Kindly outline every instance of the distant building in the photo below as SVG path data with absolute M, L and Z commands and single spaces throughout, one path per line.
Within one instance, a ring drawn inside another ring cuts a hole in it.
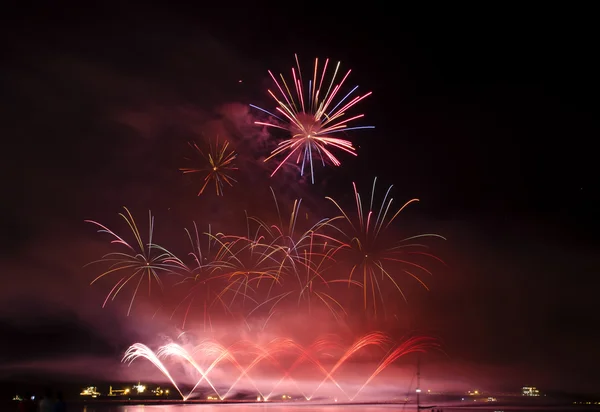
M 93 386 L 89 386 L 91 387 L 84 388 L 80 394 L 80 396 L 90 397 L 95 398 L 101 395 L 97 390 L 97 388 Z
M 535 387 L 527 387 L 527 386 L 522 388 L 522 393 L 521 391 L 522 396 L 540 396 L 540 394 L 539 390 Z
M 129 388 L 121 389 L 113 389 L 112 385 L 111 387 L 110 385 L 108 396 L 126 396 L 130 394 L 130 390 Z
M 130 387 L 127 387 L 119 389 L 114 389 L 112 385 L 109 388 L 108 396 L 113 397 L 128 397 L 153 396 L 164 396 L 168 397 L 170 392 L 169 389 L 164 389 L 159 386 L 155 387 L 154 389 L 150 389 L 145 385 L 138 382 Z
M 158 387 L 151 391 L 157 396 L 167 396 L 169 395 L 169 391 L 167 388 L 166 390 L 162 389 L 159 387 Z

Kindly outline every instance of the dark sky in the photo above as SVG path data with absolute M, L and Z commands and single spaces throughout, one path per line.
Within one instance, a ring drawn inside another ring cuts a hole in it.
M 223 221 L 241 212 L 228 206 L 223 209 L 214 198 L 201 204 L 192 185 L 177 172 L 188 139 L 200 133 L 210 133 L 249 103 L 266 103 L 267 69 L 287 71 L 297 52 L 307 65 L 314 56 L 337 58 L 353 70 L 353 80 L 374 93 L 362 107 L 375 131 L 354 134 L 360 157 L 346 160 L 340 170 L 320 170 L 317 185 L 279 183 L 289 197 L 305 197 L 349 193 L 351 179 L 368 186 L 374 175 L 395 186 L 400 198 L 419 197 L 421 202 L 411 216 L 418 230 L 442 233 L 449 239 L 439 250 L 450 267 L 432 279 L 430 294 L 420 294 L 408 305 L 418 326 L 443 338 L 453 368 L 438 374 L 448 380 L 459 369 L 473 385 L 485 377 L 497 387 L 513 388 L 529 383 L 548 388 L 591 391 L 600 383 L 595 367 L 600 367 L 597 298 L 600 257 L 598 253 L 598 192 L 595 142 L 600 131 L 596 118 L 598 89 L 594 39 L 598 36 L 586 12 L 517 9 L 397 11 L 383 9 L 319 10 L 297 3 L 295 12 L 256 8 L 241 9 L 150 7 L 65 8 L 17 10 L 3 25 L 1 156 L 3 191 L 0 214 L 3 287 L 1 291 L 0 330 L 7 360 L 49 359 L 67 355 L 118 356 L 133 338 L 158 333 L 123 319 L 122 307 L 100 308 L 106 289 L 86 286 L 92 274 L 81 267 L 104 251 L 104 244 L 82 220 L 92 218 L 114 226 L 122 204 L 141 214 L 150 208 L 166 226 L 190 222 L 196 212 Z

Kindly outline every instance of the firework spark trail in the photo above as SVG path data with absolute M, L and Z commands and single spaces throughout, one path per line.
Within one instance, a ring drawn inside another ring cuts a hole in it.
M 196 173 L 204 174 L 204 183 L 197 195 L 199 196 L 202 194 L 210 182 L 214 182 L 217 196 L 223 196 L 223 190 L 225 185 L 233 186 L 237 181 L 231 175 L 232 172 L 238 170 L 234 163 L 237 156 L 235 151 L 229 149 L 229 142 L 225 141 L 221 143 L 217 137 L 215 144 L 209 143 L 209 150 L 206 156 L 196 143 L 188 143 L 201 160 L 202 166 L 182 168 L 179 169 L 185 174 Z
M 282 367 L 273 356 L 269 356 L 272 362 L 277 364 L 284 374 L 280 380 L 275 385 L 265 400 L 269 399 L 275 390 L 285 378 L 289 378 L 305 399 L 310 400 L 306 395 L 300 388 L 296 380 L 291 376 L 291 372 L 298 366 L 306 360 L 310 361 L 313 364 L 323 373 L 327 375 L 327 371 L 323 365 L 313 353 L 313 351 L 317 354 L 319 349 L 324 347 L 324 342 L 328 342 L 330 348 L 336 346 L 334 342 L 323 339 L 319 340 L 314 343 L 309 348 L 305 348 L 293 340 L 288 338 L 286 339 L 279 338 L 277 341 L 279 345 L 278 349 L 282 351 L 286 349 L 295 351 L 299 354 L 298 357 L 288 369 Z M 333 383 L 337 385 L 336 380 L 331 379 Z
M 245 375 L 244 367 L 240 364 L 233 354 L 238 350 L 247 350 L 248 352 L 253 350 L 255 345 L 253 345 L 246 341 L 238 342 L 227 348 L 216 342 L 206 342 L 210 345 L 199 345 L 194 351 L 202 350 L 206 356 L 216 352 L 218 356 L 209 366 L 206 370 L 207 375 L 220 363 L 225 360 L 229 360 L 233 366 L 235 366 L 240 372 L 240 377 Z M 253 380 L 248 375 L 248 378 L 258 393 L 263 396 L 261 391 L 258 388 Z M 234 383 L 220 399 L 225 399 L 235 384 Z M 192 391 L 202 382 L 201 378 L 196 384 L 192 390 Z
M 162 290 L 163 283 L 158 272 L 167 273 L 173 273 L 182 263 L 174 254 L 153 242 L 154 218 L 149 211 L 149 222 L 148 241 L 145 243 L 132 215 L 125 206 L 125 213 L 119 213 L 129 227 L 135 239 L 135 247 L 131 245 L 120 236 L 105 226 L 95 221 L 85 219 L 85 222 L 94 224 L 99 227 L 98 233 L 106 233 L 112 236 L 111 244 L 117 244 L 125 247 L 126 252 L 112 252 L 105 255 L 99 260 L 92 262 L 86 266 L 96 263 L 109 263 L 108 269 L 94 279 L 90 284 L 94 283 L 103 278 L 114 273 L 125 273 L 111 289 L 104 302 L 103 308 L 110 299 L 114 300 L 121 291 L 132 279 L 139 277 L 126 314 L 129 315 L 141 284 L 146 278 L 148 282 L 148 293 L 151 294 L 152 280 L 156 282 Z
M 264 249 L 265 245 L 258 240 L 251 240 L 244 236 L 228 235 L 220 234 L 216 239 L 221 248 L 215 259 L 214 265 L 217 269 L 211 279 L 223 279 L 228 281 L 216 298 L 222 299 L 227 292 L 234 292 L 230 305 L 234 303 L 238 296 L 243 296 L 243 304 L 247 298 L 257 305 L 257 302 L 249 295 L 257 290 L 251 286 L 252 281 L 258 283 L 263 279 L 268 279 L 279 282 L 279 265 L 271 262 L 268 255 L 265 255 Z
M 290 346 L 300 353 L 298 357 L 287 370 L 284 370 L 284 374 L 281 378 L 275 385 L 265 399 L 269 399 L 280 384 L 287 378 L 291 379 L 303 396 L 308 400 L 310 399 L 298 386 L 297 382 L 292 378 L 291 373 L 305 361 L 309 361 L 319 369 L 323 374 L 327 376 L 328 372 L 321 362 L 318 360 L 317 356 L 321 353 L 330 348 L 338 349 L 342 347 L 336 340 L 334 335 L 333 339 L 330 337 L 329 339 L 325 338 L 319 339 L 307 348 L 305 348 L 290 339 Z
M 209 239 L 209 255 L 211 248 L 218 251 L 208 261 L 201 250 L 198 229 L 195 225 L 195 236 L 186 231 L 194 250 L 191 254 L 197 268 L 191 270 L 183 263 L 182 269 L 190 273 L 181 283 L 192 281 L 197 283 L 180 302 L 176 309 L 187 306 L 184 318 L 184 326 L 190 308 L 195 290 L 205 285 L 207 289 L 218 280 L 225 280 L 213 301 L 208 304 L 204 302 L 205 329 L 208 309 L 217 302 L 221 303 L 227 313 L 233 314 L 231 306 L 239 296 L 255 305 L 246 315 L 246 319 L 263 307 L 269 307 L 269 314 L 264 326 L 275 313 L 275 308 L 289 297 L 297 296 L 298 306 L 303 298 L 308 300 L 310 313 L 312 295 L 330 311 L 336 319 L 341 320 L 339 313 L 346 314 L 344 306 L 329 293 L 315 289 L 315 282 L 328 288 L 334 283 L 339 282 L 358 285 L 356 281 L 340 279 L 325 279 L 323 272 L 325 263 L 336 263 L 331 256 L 335 249 L 327 246 L 327 242 L 320 243 L 314 240 L 322 238 L 314 235 L 330 220 L 322 219 L 305 231 L 296 231 L 300 212 L 301 200 L 295 201 L 288 221 L 284 224 L 277 198 L 272 190 L 273 197 L 280 224 L 269 224 L 257 217 L 247 216 L 248 236 L 219 234 L 205 233 Z M 274 287 L 282 287 L 288 275 L 297 281 L 297 287 L 273 294 Z M 260 287 L 262 282 L 267 282 L 268 288 L 265 298 L 258 301 L 252 297 Z M 226 303 L 224 299 L 227 292 L 232 295 L 231 302 Z M 180 266 L 181 260 L 173 263 Z
M 311 231 L 325 221 L 324 219 L 316 224 L 309 230 L 296 236 L 296 229 L 297 221 L 302 199 L 295 199 L 287 226 L 287 229 L 283 222 L 278 202 L 272 187 L 271 191 L 277 211 L 280 225 L 268 224 L 260 218 L 252 216 L 248 219 L 258 225 L 257 232 L 262 231 L 268 239 L 263 240 L 265 252 L 264 256 L 279 264 L 282 270 L 286 262 L 290 264 L 294 272 L 298 271 L 296 266 L 303 246 L 310 238 Z M 282 259 L 279 259 L 279 255 L 282 255 Z
M 217 356 L 206 370 L 205 375 L 207 375 L 220 363 L 225 360 L 229 360 L 240 372 L 238 379 L 230 387 L 223 396 L 218 395 L 220 399 L 224 400 L 228 395 L 240 379 L 245 375 L 250 381 L 261 397 L 264 397 L 262 393 L 258 388 L 243 366 L 238 362 L 234 355 L 235 351 L 242 351 L 245 353 L 249 353 L 256 349 L 257 346 L 249 342 L 245 341 L 236 342 L 231 347 L 227 348 L 216 342 L 212 341 L 206 341 L 194 348 L 194 353 L 201 352 L 206 356 L 217 354 Z M 205 378 L 203 377 L 199 380 L 198 380 L 190 393 L 194 391 Z
M 192 251 L 188 253 L 193 262 L 193 267 L 190 267 L 181 260 L 177 259 L 172 262 L 175 266 L 180 266 L 181 270 L 186 274 L 183 280 L 173 286 L 193 284 L 187 289 L 187 293 L 178 303 L 171 314 L 171 320 L 179 308 L 188 304 L 183 317 L 182 328 L 184 330 L 190 309 L 197 297 L 201 293 L 200 301 L 203 307 L 203 328 L 206 333 L 207 323 L 212 332 L 212 322 L 209 310 L 212 305 L 211 296 L 211 278 L 212 274 L 218 267 L 214 260 L 214 254 L 215 244 L 210 225 L 208 227 L 208 232 L 202 233 L 207 239 L 207 249 L 203 251 L 200 233 L 196 222 L 193 222 L 194 230 L 192 232 L 186 228 L 185 231 L 192 248 Z
M 336 369 L 340 367 L 350 356 L 366 346 L 372 344 L 380 344 L 385 341 L 384 335 L 376 333 L 367 336 L 356 343 L 335 366 L 331 371 L 327 371 L 320 361 L 307 350 L 293 340 L 279 338 L 272 340 L 265 349 L 255 344 L 254 347 L 259 350 L 259 353 L 246 368 L 243 368 L 242 372 L 230 387 L 226 394 L 221 399 L 226 399 L 229 394 L 235 387 L 243 376 L 247 376 L 252 381 L 253 385 L 264 399 L 268 399 L 286 377 L 290 378 L 294 384 L 306 399 L 310 400 L 325 381 L 330 380 L 350 399 L 350 398 L 336 380 L 332 376 Z M 276 384 L 268 395 L 264 396 L 258 389 L 248 374 L 249 372 L 263 360 L 267 358 L 278 364 L 273 355 L 277 353 L 292 348 L 299 352 L 299 356 L 288 370 L 283 370 L 284 374 Z M 325 379 L 321 383 L 311 396 L 306 396 L 299 387 L 297 383 L 291 376 L 291 372 L 305 360 L 309 360 L 325 375 Z M 310 346 L 313 348 L 333 347 L 332 341 L 321 340 Z M 234 359 L 233 355 L 230 351 L 226 351 L 228 357 Z M 210 371 L 207 369 L 206 374 Z M 211 369 L 215 364 L 214 362 Z
M 347 394 L 337 383 L 332 376 L 348 359 L 362 349 L 368 346 L 373 345 L 380 347 L 382 347 L 391 340 L 384 334 L 380 332 L 374 332 L 366 335 L 357 340 L 343 355 L 336 363 L 328 373 L 324 380 L 322 380 L 309 399 L 313 397 L 325 382 L 327 379 L 331 379 L 346 396 L 350 398 Z
M 419 352 L 423 353 L 430 349 L 435 349 L 439 348 L 439 344 L 432 338 L 419 336 L 410 338 L 403 342 L 388 354 L 380 363 L 376 369 L 351 399 L 352 402 L 369 383 L 385 369 L 400 358 L 411 353 Z
M 227 281 L 218 296 L 220 300 L 228 291 L 233 293 L 231 305 L 239 295 L 254 302 L 256 306 L 247 316 L 264 306 L 270 305 L 270 316 L 272 316 L 275 306 L 292 292 L 286 291 L 275 296 L 271 295 L 275 287 L 282 284 L 288 275 L 293 276 L 298 282 L 298 289 L 302 292 L 304 286 L 299 272 L 301 266 L 311 269 L 307 262 L 306 244 L 310 242 L 310 249 L 315 247 L 313 233 L 318 227 L 326 222 L 325 218 L 306 231 L 298 234 L 296 230 L 297 221 L 301 200 L 295 202 L 287 226 L 283 224 L 278 202 L 273 191 L 272 192 L 279 218 L 279 225 L 270 225 L 259 218 L 253 216 L 247 217 L 248 234 L 244 236 L 219 234 L 213 238 L 221 248 L 213 263 L 215 270 L 212 279 L 221 278 Z M 266 298 L 259 303 L 250 297 L 263 282 L 267 283 L 268 287 Z M 316 275 L 321 276 L 317 271 Z M 254 282 L 254 287 L 250 286 Z
M 335 255 L 339 252 L 348 251 L 353 253 L 355 261 L 350 271 L 348 278 L 350 280 L 362 271 L 362 281 L 364 308 L 368 309 L 369 299 L 376 315 L 378 299 L 383 304 L 383 295 L 381 289 L 380 281 L 389 280 L 406 301 L 406 296 L 395 278 L 387 267 L 385 263 L 394 262 L 402 265 L 400 271 L 417 281 L 420 285 L 429 290 L 425 282 L 416 274 L 415 270 L 431 275 L 430 271 L 423 266 L 409 260 L 410 255 L 420 255 L 430 257 L 442 263 L 445 263 L 432 254 L 413 250 L 417 248 L 428 248 L 422 244 L 409 242 L 420 238 L 433 237 L 445 240 L 442 236 L 435 234 L 423 234 L 405 238 L 398 242 L 389 242 L 381 236 L 397 218 L 404 209 L 413 202 L 418 202 L 418 199 L 412 199 L 407 202 L 395 212 L 390 211 L 394 199 L 390 196 L 392 185 L 388 188 L 379 208 L 374 210 L 374 205 L 377 177 L 373 183 L 368 209 L 359 192 L 354 182 L 353 186 L 356 208 L 356 219 L 352 218 L 333 198 L 327 197 L 336 207 L 342 215 L 331 219 L 327 225 L 343 238 L 318 234 L 338 245 Z M 346 222 L 350 230 L 344 230 L 339 226 L 338 221 Z
M 326 260 L 331 258 L 325 244 L 315 244 L 314 234 L 329 220 L 325 218 L 312 225 L 308 230 L 301 232 L 296 231 L 302 199 L 295 199 L 287 226 L 283 221 L 278 201 L 272 188 L 271 189 L 278 216 L 279 225 L 274 224 L 270 225 L 258 217 L 250 217 L 249 219 L 258 224 L 258 230 L 262 230 L 266 235 L 264 241 L 264 256 L 279 264 L 278 277 L 288 274 L 292 275 L 298 283 L 299 289 L 299 301 L 303 296 L 308 286 L 316 279 L 320 279 L 323 283 L 327 283 L 318 269 L 320 267 L 313 264 L 316 257 L 322 258 L 321 264 Z M 271 282 L 267 298 L 269 298 L 275 282 Z M 306 272 L 306 279 L 302 277 L 301 272 Z M 322 248 L 323 252 L 318 251 Z
M 343 86 L 351 72 L 350 69 L 339 83 L 335 84 L 340 65 L 338 61 L 328 86 L 323 83 L 326 75 L 329 59 L 326 59 L 319 77 L 319 59 L 315 59 L 313 78 L 308 81 L 308 88 L 303 83 L 298 58 L 295 54 L 298 73 L 292 68 L 293 86 L 291 90 L 282 74 L 279 82 L 271 71 L 268 72 L 283 99 L 282 101 L 273 91 L 268 90 L 269 95 L 276 101 L 278 115 L 251 104 L 251 106 L 277 119 L 281 124 L 258 121 L 254 124 L 282 129 L 290 132 L 291 137 L 279 143 L 265 162 L 286 152 L 285 157 L 270 175 L 275 175 L 280 168 L 295 156 L 295 164 L 301 164 L 301 175 L 304 175 L 305 166 L 310 168 L 311 180 L 314 184 L 314 169 L 313 160 L 318 159 L 324 167 L 327 160 L 335 166 L 342 164 L 329 148 L 334 148 L 356 156 L 356 150 L 350 141 L 328 136 L 334 133 L 360 129 L 371 129 L 375 126 L 361 126 L 349 127 L 349 123 L 364 117 L 364 113 L 349 117 L 347 111 L 364 99 L 372 94 L 372 92 L 354 96 L 357 86 L 338 101 Z
M 275 194 L 271 188 L 278 219 L 278 224 L 269 224 L 257 217 L 253 216 L 248 217 L 248 228 L 251 223 L 256 224 L 257 228 L 253 235 L 244 240 L 253 244 L 253 249 L 260 253 L 262 262 L 269 261 L 278 266 L 269 283 L 266 298 L 253 309 L 247 316 L 251 315 L 262 307 L 269 307 L 269 318 L 273 315 L 276 306 L 290 298 L 296 298 L 299 306 L 302 300 L 308 302 L 309 313 L 311 313 L 311 296 L 327 308 L 337 320 L 341 319 L 339 312 L 345 315 L 346 312 L 342 304 L 327 292 L 318 290 L 314 285 L 318 284 L 329 288 L 330 284 L 338 282 L 352 283 L 354 282 L 341 279 L 326 280 L 323 273 L 327 265 L 335 263 L 335 259 L 331 256 L 335 249 L 328 246 L 327 242 L 320 242 L 321 238 L 314 235 L 324 226 L 328 224 L 329 219 L 325 218 L 312 225 L 306 230 L 297 230 L 300 213 L 301 199 L 295 200 L 289 218 L 285 223 Z M 289 285 L 286 281 L 287 277 L 294 279 L 297 284 L 297 288 L 286 288 L 275 296 L 271 296 L 275 288 Z M 261 279 L 258 279 L 256 287 L 260 287 Z M 251 239 L 260 239 L 256 243 Z
M 376 346 L 382 349 L 393 342 L 388 336 L 379 332 L 373 332 L 358 339 L 351 347 L 347 349 L 329 371 L 316 357 L 332 348 L 341 349 L 341 345 L 331 338 L 319 339 L 306 348 L 291 339 L 285 338 L 275 338 L 263 346 L 247 341 L 239 341 L 227 348 L 212 340 L 204 341 L 190 353 L 178 344 L 173 343 L 162 346 L 155 353 L 145 345 L 138 343 L 133 345 L 126 351 L 123 361 L 131 364 L 134 360 L 141 357 L 149 360 L 166 376 L 177 389 L 184 400 L 190 399 L 201 383 L 205 381 L 221 400 L 225 400 L 237 386 L 243 376 L 247 378 L 263 399 L 268 400 L 284 379 L 289 378 L 307 400 L 312 399 L 326 381 L 330 381 L 352 402 L 370 382 L 371 383 L 380 373 L 400 358 L 410 353 L 419 352 L 439 348 L 437 341 L 432 338 L 420 336 L 407 339 L 387 352 L 384 359 L 379 362 L 378 366 L 354 395 L 350 396 L 334 378 L 334 373 L 353 356 L 368 346 Z M 174 357 L 189 363 L 201 376 L 187 395 L 183 395 L 166 367 L 161 361 L 161 357 Z M 290 374 L 304 361 L 311 361 L 325 377 L 309 397 L 304 393 Z M 282 371 L 283 375 L 272 388 L 267 396 L 263 395 L 249 373 L 259 364 L 267 359 Z M 217 390 L 214 384 L 207 376 L 224 360 L 228 360 L 241 372 L 222 396 Z M 286 353 L 291 350 L 299 355 L 289 368 L 283 368 L 277 359 L 277 354 Z M 193 356 L 198 354 L 204 359 L 216 356 L 207 368 L 203 369 Z M 246 356 L 253 355 L 252 360 L 244 367 L 236 358 L 235 353 Z
M 163 357 L 167 357 L 171 356 L 180 358 L 186 360 L 189 364 L 193 366 L 195 370 L 199 373 L 202 379 L 204 379 L 219 397 L 219 398 L 223 398 L 221 396 L 214 386 L 212 382 L 208 379 L 207 374 L 196 362 L 189 352 L 179 345 L 175 343 L 170 343 L 158 349 L 157 354 L 158 358 Z M 188 394 L 184 399 L 184 401 L 188 399 L 192 394 L 195 387 Z
M 228 315 L 245 317 L 246 322 L 255 313 L 264 313 L 263 308 L 268 310 L 263 329 L 285 301 L 296 299 L 298 307 L 303 302 L 307 303 L 309 315 L 315 302 L 328 309 L 336 320 L 341 321 L 347 314 L 346 307 L 328 290 L 336 283 L 359 286 L 363 291 L 364 309 L 371 305 L 376 315 L 379 306 L 384 304 L 383 281 L 391 282 L 397 291 L 406 299 L 395 272 L 400 272 L 413 278 L 427 289 L 420 272 L 431 275 L 430 270 L 410 258 L 421 256 L 442 261 L 432 254 L 421 251 L 428 246 L 418 243 L 419 238 L 442 236 L 434 234 L 417 235 L 393 242 L 384 233 L 413 199 L 394 211 L 390 185 L 380 205 L 375 207 L 376 178 L 369 201 L 362 198 L 355 184 L 353 184 L 357 215 L 348 214 L 334 199 L 328 198 L 339 210 L 340 216 L 320 220 L 304 229 L 299 229 L 301 199 L 294 202 L 289 219 L 283 220 L 276 196 L 272 190 L 278 217 L 278 224 L 271 224 L 257 217 L 247 215 L 247 235 L 212 233 L 211 228 L 204 234 L 208 241 L 208 254 L 200 246 L 200 234 L 195 223 L 193 233 L 185 229 L 193 250 L 190 254 L 194 263 L 189 266 L 170 252 L 153 243 L 154 219 L 150 213 L 149 241 L 145 244 L 131 213 L 121 214 L 133 232 L 136 242 L 130 245 L 123 238 L 100 223 L 88 220 L 113 237 L 112 242 L 126 247 L 126 252 L 111 252 L 96 262 L 109 262 L 109 268 L 90 283 L 114 272 L 126 274 L 115 282 L 105 299 L 103 306 L 113 299 L 138 275 L 138 281 L 129 305 L 129 315 L 141 283 L 147 278 L 150 292 L 154 281 L 162 288 L 160 274 L 169 273 L 179 276 L 184 279 L 174 285 L 187 284 L 186 295 L 178 302 L 171 316 L 182 307 L 184 312 L 182 325 L 184 329 L 193 304 L 197 302 L 203 307 L 204 329 L 212 327 L 211 312 L 218 303 Z M 328 271 L 340 272 L 334 269 L 338 262 L 349 259 L 353 262 L 346 279 L 333 279 Z
M 193 352 L 196 353 L 200 352 L 205 356 L 218 355 L 204 372 L 190 354 L 178 345 L 174 344 L 163 347 L 159 349 L 159 353 L 177 356 L 187 361 L 201 374 L 200 378 L 186 397 L 187 400 L 201 383 L 206 380 L 221 400 L 226 399 L 243 377 L 246 376 L 262 398 L 266 398 L 249 375 L 250 370 L 263 360 L 269 358 L 273 360 L 273 355 L 283 350 L 289 345 L 287 339 L 274 339 L 264 348 L 246 341 L 237 342 L 229 348 L 224 347 L 218 343 L 213 341 L 206 341 L 196 347 Z M 240 371 L 240 375 L 230 386 L 224 395 L 220 395 L 208 379 L 208 374 L 220 363 L 225 360 L 228 360 Z M 245 354 L 254 353 L 255 357 L 249 365 L 244 367 L 238 362 L 234 355 L 235 352 L 240 352 Z
M 138 357 L 143 357 L 149 360 L 154 364 L 175 384 L 160 358 L 175 357 L 186 361 L 202 376 L 186 396 L 180 392 L 184 401 L 190 398 L 199 385 L 205 380 L 221 400 L 225 400 L 245 375 L 263 399 L 268 399 L 269 395 L 265 397 L 256 385 L 254 381 L 249 375 L 250 371 L 265 359 L 269 359 L 280 367 L 273 355 L 291 348 L 298 349 L 306 357 L 310 358 L 326 374 L 327 372 L 320 363 L 315 359 L 303 348 L 291 339 L 277 338 L 271 341 L 264 347 L 245 341 L 240 341 L 227 348 L 214 341 L 205 341 L 194 349 L 193 353 L 201 352 L 205 356 L 218 355 L 205 371 L 190 353 L 178 344 L 172 343 L 160 347 L 155 354 L 147 346 L 140 344 L 136 344 L 129 348 L 126 354 L 127 360 L 131 362 Z M 224 395 L 219 394 L 213 383 L 209 380 L 208 375 L 222 360 L 228 360 L 240 371 L 240 375 L 230 386 Z M 233 354 L 237 352 L 247 355 L 254 352 L 255 356 L 248 366 L 244 367 L 237 361 Z M 302 392 L 295 380 L 291 379 L 295 386 Z
M 164 376 L 168 378 L 173 385 L 181 396 L 184 401 L 186 398 L 183 394 L 165 366 L 153 351 L 145 345 L 140 343 L 136 343 L 127 349 L 122 360 L 130 365 L 135 360 L 139 358 L 145 358 L 158 368 L 162 372 Z
M 262 361 L 269 358 L 273 363 L 277 363 L 273 357 L 277 353 L 287 349 L 290 345 L 291 339 L 277 338 L 272 340 L 264 347 L 256 345 L 254 346 L 258 351 L 258 353 L 249 365 L 245 367 L 241 373 L 224 396 L 225 399 L 233 389 L 236 386 L 243 376 L 247 376 L 251 380 L 248 373 Z M 264 398 L 264 395 L 259 391 L 260 395 Z

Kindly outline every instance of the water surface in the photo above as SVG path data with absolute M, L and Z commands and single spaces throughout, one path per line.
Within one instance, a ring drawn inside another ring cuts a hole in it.
M 341 412 L 345 411 L 354 412 L 386 412 L 399 411 L 416 412 L 415 406 L 397 405 L 314 405 L 308 404 L 228 404 L 213 405 L 209 404 L 183 405 L 79 405 L 69 405 L 69 412 L 285 412 Z M 481 407 L 438 407 L 434 409 L 446 412 L 464 412 L 470 410 L 480 412 L 539 412 L 543 411 L 562 412 L 571 412 L 584 410 L 580 408 L 558 407 L 541 407 L 529 408 L 525 407 L 501 406 L 495 407 L 483 406 Z M 598 410 L 585 408 L 585 410 Z

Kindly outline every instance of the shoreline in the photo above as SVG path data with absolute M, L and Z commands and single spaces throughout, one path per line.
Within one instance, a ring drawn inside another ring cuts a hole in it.
M 261 402 L 250 400 L 212 401 L 200 400 L 169 400 L 135 399 L 125 400 L 96 399 L 92 400 L 72 400 L 71 403 L 86 405 L 102 405 L 106 404 L 117 405 L 248 405 L 281 406 L 289 405 L 306 406 L 401 406 L 416 409 L 416 404 L 409 402 L 396 402 L 392 401 L 372 402 L 342 402 L 320 401 L 263 401 Z M 424 411 L 433 408 L 486 409 L 494 409 L 501 408 L 516 409 L 514 408 L 537 410 L 550 408 L 573 409 L 600 410 L 600 405 L 593 405 L 577 404 L 557 401 L 537 404 L 526 402 L 482 402 L 478 403 L 464 402 L 440 402 L 427 406 L 420 406 Z

